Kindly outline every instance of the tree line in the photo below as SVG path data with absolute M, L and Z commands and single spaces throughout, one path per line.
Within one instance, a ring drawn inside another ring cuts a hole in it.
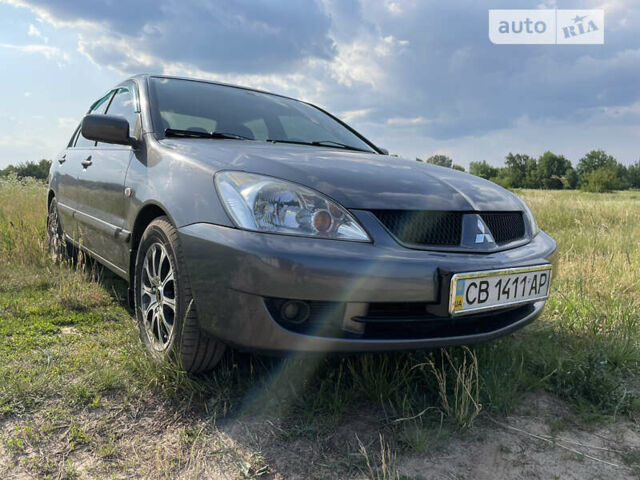
M 51 163 L 51 161 L 46 159 L 42 159 L 38 162 L 33 161 L 17 164 L 19 165 L 10 165 L 4 169 L 0 169 L 0 177 L 5 177 L 13 174 L 19 178 L 30 177 L 36 178 L 42 180 L 46 180 L 48 176 Z
M 604 192 L 634 188 L 640 188 L 640 160 L 628 167 L 620 163 L 612 156 L 601 150 L 593 150 L 580 159 L 575 169 L 570 161 L 563 156 L 547 151 L 537 159 L 526 154 L 510 153 L 506 156 L 503 167 L 492 166 L 486 161 L 470 162 L 469 173 L 489 180 L 507 188 L 556 189 L 580 189 L 592 192 Z M 425 160 L 419 158 L 415 160 L 464 171 L 463 167 L 454 163 L 452 159 L 445 155 L 434 155 Z

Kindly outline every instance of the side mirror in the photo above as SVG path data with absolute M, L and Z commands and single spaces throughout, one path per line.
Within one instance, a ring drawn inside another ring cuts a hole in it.
M 129 125 L 127 120 L 119 116 L 96 114 L 90 114 L 83 118 L 81 130 L 82 135 L 87 139 L 105 143 L 125 145 L 134 145 L 135 141 L 129 137 Z

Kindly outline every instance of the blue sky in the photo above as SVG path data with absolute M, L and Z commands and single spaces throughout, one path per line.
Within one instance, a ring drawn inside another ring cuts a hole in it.
M 398 154 L 413 158 L 442 153 L 452 156 L 456 162 L 467 167 L 470 161 L 485 160 L 498 166 L 509 151 L 539 155 L 548 149 L 565 155 L 575 163 L 590 149 L 603 148 L 627 165 L 640 159 L 640 4 L 637 0 L 493 0 L 489 1 L 339 0 L 298 1 L 256 0 L 131 0 L 123 3 L 112 0 L 0 0 L 0 61 L 4 68 L 0 80 L 0 168 L 7 164 L 53 157 L 65 144 L 91 102 L 128 75 L 143 72 L 176 74 L 215 79 L 264 89 L 312 101 L 344 119 L 375 142 Z M 605 45 L 492 45 L 488 38 L 488 12 L 489 8 L 603 8 L 605 12 Z

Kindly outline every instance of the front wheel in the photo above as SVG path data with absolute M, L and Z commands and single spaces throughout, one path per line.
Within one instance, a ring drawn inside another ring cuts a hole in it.
M 221 359 L 225 346 L 218 340 L 207 335 L 199 328 L 196 311 L 184 265 L 181 247 L 176 228 L 170 223 L 167 217 L 159 217 L 148 226 L 141 239 L 136 258 L 134 283 L 136 311 L 140 337 L 151 354 L 158 360 L 174 359 L 182 369 L 191 372 L 199 372 L 211 370 Z

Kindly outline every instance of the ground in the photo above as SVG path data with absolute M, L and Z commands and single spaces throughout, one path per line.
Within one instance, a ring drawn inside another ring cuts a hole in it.
M 44 240 L 46 188 L 37 182 L 0 179 L 0 479 L 9 478 L 361 478 L 390 479 L 637 478 L 640 473 L 640 245 L 640 192 L 596 194 L 534 191 L 517 192 L 530 203 L 542 228 L 559 240 L 559 267 L 552 294 L 542 319 L 509 337 L 481 346 L 399 354 L 287 358 L 280 360 L 229 351 L 219 369 L 209 375 L 190 376 L 171 365 L 156 364 L 145 354 L 138 339 L 133 315 L 126 305 L 126 284 L 88 262 L 75 267 L 52 262 L 47 256 Z

